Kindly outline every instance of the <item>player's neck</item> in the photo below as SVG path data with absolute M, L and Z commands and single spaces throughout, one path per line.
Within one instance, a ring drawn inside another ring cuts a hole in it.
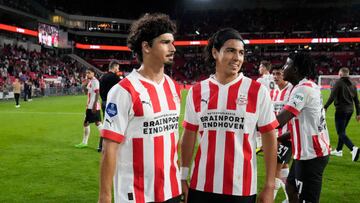
M 215 80 L 224 85 L 225 85 L 230 82 L 236 79 L 239 75 L 239 73 L 232 75 L 230 75 L 230 76 L 223 73 L 216 72 L 214 76 Z
M 285 88 L 287 86 L 288 82 L 284 81 L 286 82 L 284 82 L 280 84 L 278 84 L 279 89 L 281 90 Z
M 160 66 L 153 66 L 150 64 L 143 63 L 141 67 L 138 69 L 138 73 L 143 76 L 143 77 L 152 81 L 158 84 L 161 82 L 164 76 L 164 66 L 158 67 Z

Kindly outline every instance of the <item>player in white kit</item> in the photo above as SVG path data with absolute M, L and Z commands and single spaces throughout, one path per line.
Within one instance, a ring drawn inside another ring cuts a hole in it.
M 307 202 L 316 203 L 320 201 L 320 196 L 322 184 L 322 176 L 329 159 L 330 149 L 329 144 L 329 138 L 325 115 L 320 88 L 318 85 L 309 79 L 314 71 L 315 67 L 314 63 L 310 55 L 304 52 L 295 52 L 290 54 L 284 66 L 284 79 L 290 82 L 295 86 L 291 93 L 289 101 L 281 112 L 277 117 L 281 127 L 287 124 L 293 118 L 294 123 L 291 135 L 292 142 L 293 156 L 294 160 L 288 177 L 286 187 L 290 202 Z
M 105 121 L 102 133 L 104 139 L 102 159 L 100 169 L 100 188 L 99 203 L 111 202 L 112 196 L 112 182 L 114 186 L 114 197 L 115 203 L 127 203 L 134 202 L 138 203 L 155 202 L 179 203 L 181 191 L 180 184 L 180 175 L 177 162 L 178 120 L 180 112 L 180 89 L 173 80 L 164 74 L 164 66 L 172 64 L 175 51 L 173 35 L 176 29 L 175 25 L 166 14 L 147 14 L 132 24 L 128 40 L 129 48 L 137 54 L 137 58 L 142 65 L 139 69 L 135 70 L 110 90 L 108 94 L 105 115 Z
M 244 60 L 244 43 L 239 32 L 231 28 L 225 28 L 215 33 L 209 40 L 206 50 L 207 61 L 215 68 L 215 74 L 210 76 L 209 78 L 194 85 L 190 90 L 187 97 L 184 124 L 184 132 L 182 142 L 182 188 L 189 203 L 198 203 L 202 202 L 211 203 L 223 202 L 230 203 L 252 203 L 256 201 L 257 181 L 256 156 L 255 152 L 256 146 L 255 136 L 257 125 L 262 135 L 264 145 L 266 173 L 265 184 L 259 196 L 259 202 L 273 202 L 274 179 L 276 164 L 276 143 L 275 130 L 277 123 L 269 93 L 263 85 L 243 75 L 240 70 Z M 187 182 L 187 178 L 196 138 L 200 141 L 191 173 L 190 186 Z

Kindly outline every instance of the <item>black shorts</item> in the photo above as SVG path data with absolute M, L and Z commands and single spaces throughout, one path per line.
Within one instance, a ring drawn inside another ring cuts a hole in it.
M 287 142 L 279 143 L 278 147 L 277 156 L 277 163 L 284 164 L 288 164 L 290 162 L 292 155 L 292 146 L 291 141 L 285 141 Z
M 188 203 L 199 203 L 203 202 L 210 203 L 255 203 L 256 201 L 256 195 L 248 196 L 238 196 L 221 194 L 199 191 L 200 190 L 189 189 L 188 196 Z
M 84 123 L 88 123 L 101 122 L 100 114 L 100 110 L 97 110 L 94 114 L 91 109 L 87 109 L 86 111 L 86 115 L 85 118 Z
M 287 183 L 295 187 L 299 195 L 299 202 L 313 203 L 317 203 L 319 202 L 322 185 L 322 178 L 324 170 L 329 160 L 329 156 L 324 156 L 326 157 L 321 157 L 308 160 L 294 160 L 290 170 L 289 175 L 287 179 Z

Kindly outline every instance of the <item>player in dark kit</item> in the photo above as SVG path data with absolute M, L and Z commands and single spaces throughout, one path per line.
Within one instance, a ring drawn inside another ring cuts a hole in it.
M 112 60 L 109 65 L 109 67 L 108 72 L 103 75 L 100 79 L 100 96 L 102 101 L 101 106 L 103 117 L 104 118 L 105 109 L 107 97 L 109 90 L 116 84 L 121 80 L 117 74 L 119 71 L 120 64 L 119 63 L 117 60 Z M 104 138 L 100 137 L 98 149 L 98 153 L 102 151 L 102 143 L 103 139 Z M 106 122 L 106 121 L 107 120 L 103 121 Z

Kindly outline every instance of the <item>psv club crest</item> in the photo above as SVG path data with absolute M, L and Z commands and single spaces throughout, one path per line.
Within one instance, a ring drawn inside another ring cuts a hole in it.
M 236 102 L 238 105 L 246 105 L 248 100 L 247 101 L 247 96 L 242 94 L 240 94 L 237 99 Z

